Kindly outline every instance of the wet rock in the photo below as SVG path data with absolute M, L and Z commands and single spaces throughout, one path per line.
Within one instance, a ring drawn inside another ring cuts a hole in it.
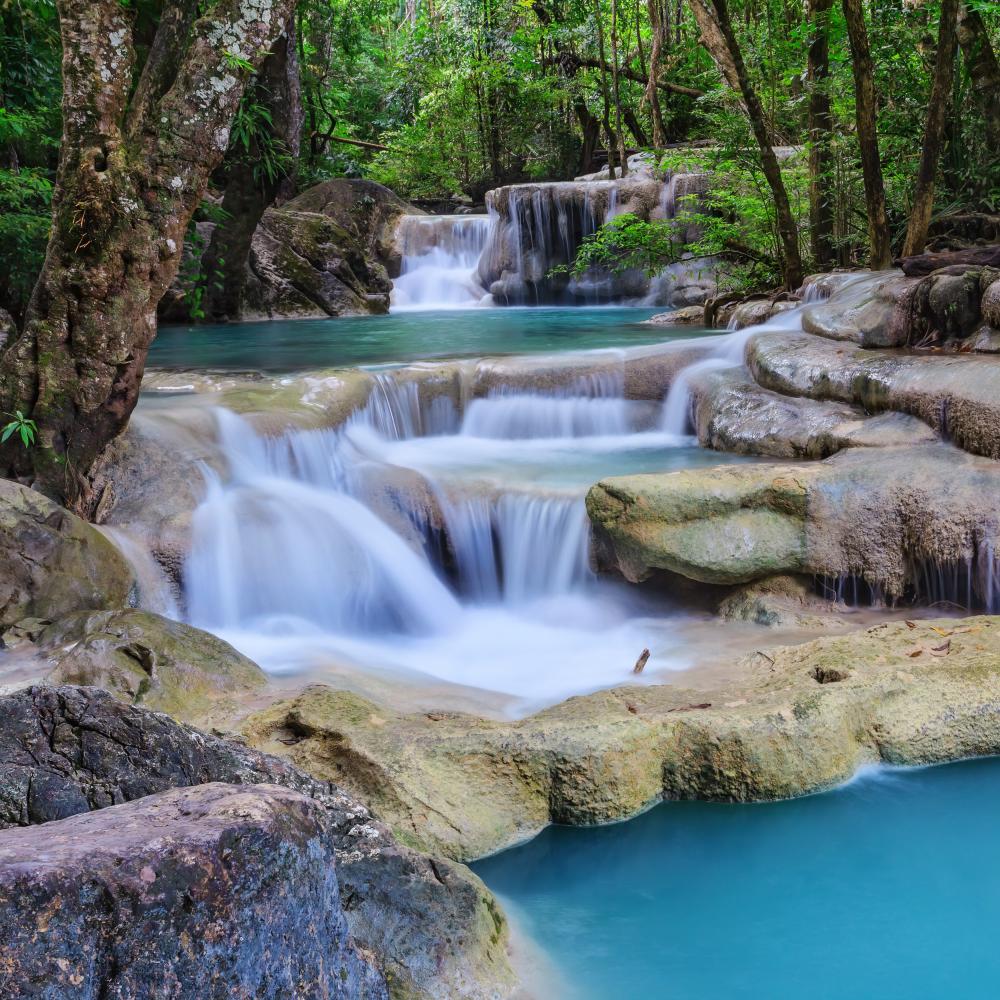
M 1000 618 L 894 622 L 800 645 L 765 648 L 733 664 L 726 678 L 694 689 L 682 675 L 671 684 L 623 687 L 575 698 L 518 722 L 491 721 L 459 713 L 400 714 L 343 692 L 317 686 L 248 720 L 245 731 L 251 742 L 286 753 L 297 763 L 369 796 L 399 835 L 454 857 L 470 858 L 514 844 L 553 822 L 582 825 L 626 818 L 664 797 L 743 801 L 784 798 L 833 786 L 867 763 L 924 764 L 1000 752 Z M 291 748 L 273 744 L 290 719 L 306 736 Z M 836 683 L 818 683 L 815 672 L 846 675 Z
M 699 305 L 683 306 L 668 312 L 657 314 L 642 322 L 646 324 L 662 326 L 704 326 L 704 308 Z
M 718 607 L 718 614 L 725 620 L 742 621 L 768 626 L 786 626 L 806 628 L 841 628 L 846 624 L 842 606 L 817 595 L 811 580 L 806 577 L 779 576 L 766 578 L 737 588 L 725 597 Z
M 914 415 L 965 450 L 1000 459 L 1000 368 L 992 358 L 963 355 L 902 354 L 897 352 L 871 351 L 848 345 L 838 345 L 804 334 L 763 332 L 754 336 L 747 347 L 746 360 L 751 374 L 761 386 L 781 394 L 850 403 L 872 413 L 893 410 Z
M 131 571 L 115 547 L 91 525 L 34 491 L 11 481 L 1 480 L 0 485 L 0 625 L 8 625 L 27 617 L 53 619 L 83 608 L 106 607 L 124 607 L 133 585 Z
M 507 995 L 514 982 L 506 957 L 507 925 L 489 893 L 476 877 L 459 865 L 430 858 L 399 843 L 364 805 L 335 785 L 302 772 L 287 761 L 192 729 L 154 712 L 116 701 L 109 693 L 92 688 L 38 686 L 0 698 L 0 828 L 43 823 L 155 794 L 166 789 L 216 782 L 243 785 L 276 784 L 308 796 L 325 808 L 343 909 L 354 939 L 365 954 L 374 956 L 390 984 L 393 996 L 420 998 L 454 997 L 483 998 Z M 276 747 L 287 748 L 311 739 L 309 728 L 293 719 L 275 738 Z M 320 739 L 334 751 L 337 740 Z
M 796 308 L 801 304 L 797 301 L 775 301 L 768 298 L 738 303 L 726 317 L 727 325 L 736 330 L 764 323 L 775 316 Z
M 81 612 L 61 619 L 37 634 L 37 646 L 54 665 L 45 678 L 48 683 L 92 686 L 111 691 L 116 697 L 189 721 L 201 718 L 223 700 L 264 687 L 268 678 L 257 665 L 224 641 L 197 628 L 144 611 L 128 610 L 116 612 Z
M 861 449 L 846 450 L 825 461 L 795 466 L 761 464 L 607 479 L 591 489 L 587 499 L 600 563 L 634 581 L 645 579 L 656 569 L 663 569 L 697 581 L 722 584 L 745 583 L 775 575 L 795 574 L 860 578 L 888 599 L 918 592 L 948 567 L 967 567 L 978 600 L 988 602 L 994 572 L 992 556 L 1000 544 L 1000 464 L 968 455 L 945 444 L 880 449 L 876 459 Z
M 249 272 L 244 295 L 244 317 L 250 319 L 272 319 L 344 315 L 387 312 L 391 285 L 384 267 L 368 255 L 356 235 L 325 214 L 297 210 L 289 203 L 281 209 L 267 209 L 253 238 L 248 264 Z
M 688 386 L 694 398 L 694 422 L 699 441 L 703 446 L 726 452 L 782 458 L 811 459 L 824 458 L 848 447 L 879 447 L 924 443 L 938 440 L 935 432 L 916 417 L 897 413 L 887 413 L 872 417 L 851 406 L 799 397 L 786 396 L 760 388 L 741 368 L 723 371 L 709 370 L 689 379 Z
M 0 937 L 4 959 L 0 966 L 0 994 L 5 996 L 115 1000 L 157 995 L 203 1000 L 210 997 L 284 998 L 293 995 L 376 999 L 388 996 L 383 978 L 357 955 L 341 909 L 333 854 L 323 807 L 302 794 L 270 785 L 242 787 L 206 783 L 201 787 L 168 791 L 131 803 L 25 830 L 0 833 Z

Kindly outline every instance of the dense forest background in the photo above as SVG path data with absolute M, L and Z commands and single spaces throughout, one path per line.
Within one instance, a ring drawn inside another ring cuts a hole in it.
M 227 161 L 250 159 L 262 187 L 293 176 L 299 189 L 332 176 L 368 177 L 427 204 L 481 203 L 486 190 L 506 183 L 573 178 L 641 149 L 664 150 L 664 168 L 707 169 L 727 177 L 719 187 L 717 223 L 705 236 L 704 252 L 737 248 L 748 261 L 760 257 L 759 283 L 777 278 L 781 263 L 781 236 L 752 117 L 722 40 L 706 32 L 706 14 L 717 25 L 719 5 L 697 0 L 302 0 L 296 5 L 294 39 L 303 123 L 296 154 L 276 128 L 266 86 L 248 89 L 238 114 Z M 771 142 L 804 150 L 782 164 L 783 179 L 809 267 L 864 261 L 872 209 L 864 196 L 856 101 L 858 74 L 843 6 L 827 0 L 733 0 L 726 12 Z M 1000 30 L 1000 6 L 987 0 L 928 2 L 878 0 L 862 4 L 871 53 L 870 71 L 890 245 L 899 251 L 913 206 L 944 20 L 958 18 L 948 92 L 934 96 L 943 114 L 933 213 L 996 211 L 1000 197 L 1000 88 L 994 54 Z M 0 43 L 0 305 L 21 316 L 43 259 L 61 131 L 60 35 L 55 0 L 3 0 Z M 806 236 L 811 184 L 822 186 L 821 233 Z M 151 0 L 133 2 L 139 38 L 144 18 L 153 29 L 161 5 Z M 671 145 L 703 142 L 705 149 L 670 153 Z M 631 239 L 652 242 L 654 234 L 633 232 Z

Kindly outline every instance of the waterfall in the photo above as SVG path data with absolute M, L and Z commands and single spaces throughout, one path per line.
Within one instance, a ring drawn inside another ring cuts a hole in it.
M 398 224 L 396 238 L 401 254 L 401 269 L 399 277 L 393 282 L 392 303 L 394 309 L 435 309 L 464 308 L 480 304 L 487 294 L 476 278 L 476 268 L 487 242 L 492 222 L 489 215 L 471 215 L 443 216 L 403 216 Z
M 180 618 L 180 610 L 174 586 L 163 569 L 153 556 L 147 545 L 123 529 L 104 525 L 98 528 L 116 546 L 132 570 L 136 583 L 136 604 L 140 609 L 157 613 L 169 618 Z
M 630 405 L 624 398 L 575 395 L 554 395 L 502 392 L 471 401 L 464 415 L 460 433 L 467 436 L 513 440 L 539 438 L 574 438 L 607 435 L 625 435 L 633 430 Z

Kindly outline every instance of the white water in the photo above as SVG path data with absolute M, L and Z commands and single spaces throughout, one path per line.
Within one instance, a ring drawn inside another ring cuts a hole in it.
M 489 236 L 492 221 L 488 215 L 454 215 L 450 216 L 403 216 L 396 232 L 402 255 L 400 276 L 393 282 L 392 303 L 394 311 L 422 309 L 464 308 L 489 303 L 487 293 L 478 280 L 476 268 Z
M 587 456 L 614 456 L 633 448 L 660 455 L 687 441 L 641 427 L 649 409 L 622 399 L 617 377 L 586 378 L 555 393 L 501 393 L 472 401 L 463 412 L 449 399 L 422 400 L 415 384 L 384 372 L 371 402 L 340 431 L 299 431 L 277 438 L 261 438 L 240 416 L 218 410 L 218 436 L 230 470 L 224 481 L 213 478 L 193 521 L 193 547 L 184 573 L 190 621 L 224 636 L 272 672 L 307 669 L 333 657 L 388 676 L 433 678 L 512 696 L 512 711 L 528 710 L 580 692 L 634 680 L 631 667 L 644 646 L 654 649 L 644 680 L 663 670 L 687 665 L 665 619 L 655 622 L 637 616 L 617 587 L 596 581 L 589 566 L 589 525 L 583 501 L 586 486 L 599 476 L 586 467 Z M 410 495 L 402 469 L 420 474 L 432 498 L 432 508 Z M 384 483 L 395 477 L 402 485 L 387 502 Z
M 174 587 L 162 568 L 153 557 L 147 545 L 123 529 L 109 526 L 98 527 L 119 550 L 132 570 L 136 583 L 136 605 L 143 610 L 154 612 L 169 618 L 180 617 L 180 609 Z

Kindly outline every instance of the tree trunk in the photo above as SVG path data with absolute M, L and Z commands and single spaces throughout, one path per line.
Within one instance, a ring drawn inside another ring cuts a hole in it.
M 649 105 L 653 129 L 653 146 L 661 149 L 667 141 L 659 95 L 658 79 L 662 57 L 665 26 L 660 7 L 660 0 L 646 0 L 652 35 L 652 44 L 650 56 L 648 81 L 642 98 Z
M 603 122 L 605 131 L 608 156 L 608 170 L 609 178 L 614 179 L 615 175 L 615 158 L 616 138 L 612 129 L 610 117 L 610 108 L 611 102 L 607 78 L 607 66 L 605 49 L 603 21 L 600 8 L 600 0 L 594 0 L 594 9 L 596 24 L 598 31 L 601 88 L 603 105 Z
M 946 115 L 951 96 L 957 45 L 956 25 L 959 0 L 942 0 L 934 75 L 927 113 L 921 155 L 910 218 L 902 252 L 903 257 L 920 254 L 925 247 L 933 209 L 935 181 L 944 134 Z
M 775 203 L 776 223 L 782 248 L 785 285 L 790 290 L 797 288 L 802 284 L 803 273 L 797 229 L 778 161 L 773 148 L 772 139 L 761 102 L 750 80 L 730 19 L 726 0 L 711 0 L 719 35 L 725 42 L 729 57 L 761 156 L 763 171 Z
M 851 50 L 855 88 L 856 120 L 866 199 L 870 248 L 870 265 L 875 271 L 889 268 L 891 261 L 891 252 L 884 185 L 881 168 L 876 123 L 876 102 L 874 86 L 874 71 L 861 0 L 842 0 Z
M 620 170 L 620 176 L 624 177 L 628 171 L 628 166 L 625 146 L 619 73 L 618 34 L 618 0 L 611 0 L 612 16 L 611 34 L 612 52 L 612 77 L 616 127 L 618 142 L 618 155 Z
M 261 148 L 256 140 L 248 148 L 230 149 L 226 186 L 222 204 L 224 217 L 214 230 L 208 247 L 202 259 L 201 273 L 206 283 L 203 304 L 205 316 L 214 321 L 240 318 L 251 241 L 264 211 L 280 197 L 287 197 L 293 186 L 294 169 L 299 153 L 302 128 L 301 96 L 294 19 L 289 19 L 285 35 L 278 39 L 248 91 L 248 98 L 266 109 L 271 117 L 269 131 L 276 147 L 287 160 L 287 167 L 268 173 L 261 168 Z
M 729 88 L 738 94 L 741 90 L 739 78 L 726 40 L 715 17 L 709 0 L 688 0 L 700 33 L 700 42 L 712 58 Z
M 63 44 L 63 135 L 53 203 L 53 221 L 46 259 L 27 312 L 25 327 L 0 358 L 0 402 L 5 413 L 19 408 L 37 422 L 39 442 L 29 450 L 9 440 L 0 452 L 4 473 L 25 480 L 80 510 L 89 502 L 89 472 L 110 441 L 124 428 L 137 400 L 147 352 L 156 331 L 156 305 L 178 270 L 186 227 L 228 145 L 230 126 L 250 75 L 280 35 L 294 0 L 250 5 L 244 0 L 221 0 L 195 22 L 195 0 L 180 0 L 167 6 L 140 80 L 132 93 L 134 52 L 130 12 L 117 0 L 57 0 Z
M 972 85 L 972 93 L 985 119 L 987 146 L 1000 156 L 1000 64 L 992 47 L 989 34 L 980 14 L 965 3 L 960 3 L 958 14 L 958 40 Z
M 831 266 L 834 259 L 834 214 L 829 192 L 829 187 L 833 166 L 832 138 L 833 124 L 829 86 L 829 19 L 833 0 L 809 0 L 809 12 L 811 28 L 807 75 L 809 90 L 808 118 L 809 152 L 809 184 L 811 249 L 816 265 L 823 269 Z

